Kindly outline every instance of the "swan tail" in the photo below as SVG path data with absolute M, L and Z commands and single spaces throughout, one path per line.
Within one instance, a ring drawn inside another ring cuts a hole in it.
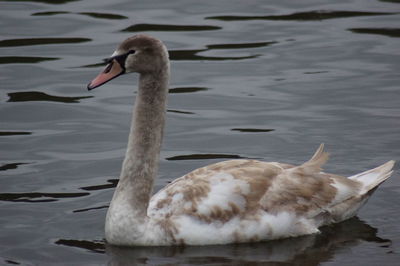
M 373 192 L 375 188 L 376 188 L 388 178 L 392 175 L 395 162 L 395 161 L 391 160 L 382 165 L 375 168 L 355 175 L 348 177 L 349 179 L 360 182 L 362 186 L 360 193 L 361 195 L 365 194 L 369 192 Z

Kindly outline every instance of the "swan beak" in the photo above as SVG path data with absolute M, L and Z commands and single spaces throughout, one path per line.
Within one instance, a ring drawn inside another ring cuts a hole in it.
M 87 90 L 91 90 L 98 87 L 115 78 L 125 73 L 125 70 L 116 59 L 112 59 L 112 60 L 102 72 L 87 85 Z

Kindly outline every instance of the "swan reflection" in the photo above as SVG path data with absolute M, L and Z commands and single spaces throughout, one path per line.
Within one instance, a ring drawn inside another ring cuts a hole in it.
M 145 247 L 123 248 L 105 244 L 106 252 L 110 258 L 108 265 L 173 265 L 177 264 L 192 265 L 204 265 L 208 264 L 217 265 L 244 265 L 249 264 L 260 265 L 276 265 L 276 263 L 295 263 L 301 265 L 317 265 L 325 261 L 332 260 L 339 250 L 348 249 L 358 245 L 363 241 L 377 243 L 386 243 L 381 247 L 386 248 L 391 246 L 391 241 L 387 239 L 383 239 L 377 236 L 377 229 L 372 227 L 355 217 L 344 222 L 330 226 L 323 227 L 320 234 L 309 235 L 301 237 L 257 243 L 207 246 L 191 246 Z

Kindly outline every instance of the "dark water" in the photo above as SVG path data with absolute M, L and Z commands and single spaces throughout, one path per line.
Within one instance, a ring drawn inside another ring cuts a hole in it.
M 398 265 L 400 248 L 400 179 L 397 171 L 374 195 L 356 218 L 335 226 L 324 228 L 322 234 L 299 238 L 261 243 L 207 247 L 117 248 L 105 245 L 103 238 L 104 217 L 116 183 L 125 149 L 137 75 L 127 75 L 89 93 L 84 87 L 100 70 L 101 59 L 111 54 L 118 43 L 132 34 L 144 32 L 162 39 L 169 48 L 172 61 L 172 77 L 168 110 L 168 122 L 156 190 L 192 169 L 227 158 L 256 158 L 300 164 L 308 158 L 321 142 L 325 143 L 332 156 L 325 170 L 345 175 L 350 175 L 378 165 L 390 159 L 400 160 L 400 1 L 353 0 L 329 1 L 316 0 L 298 1 L 287 0 L 265 1 L 156 1 L 0 0 L 0 264 L 9 265 L 191 265 L 372 265 Z

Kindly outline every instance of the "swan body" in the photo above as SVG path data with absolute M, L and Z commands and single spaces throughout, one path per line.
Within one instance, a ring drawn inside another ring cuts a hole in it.
M 156 175 L 165 119 L 165 114 L 169 75 L 169 63 L 167 50 L 160 40 L 145 35 L 136 35 L 124 41 L 107 61 L 108 67 L 88 85 L 88 89 L 93 89 L 124 73 L 135 72 L 140 74 L 138 94 L 136 98 L 127 150 L 119 182 L 107 213 L 105 227 L 106 240 L 111 244 L 129 246 L 139 245 L 146 246 L 169 245 L 206 245 L 261 241 L 317 233 L 320 226 L 342 221 L 355 215 L 359 208 L 364 204 L 375 189 L 391 175 L 394 161 L 390 161 L 374 169 L 347 178 L 322 172 L 322 167 L 329 157 L 321 145 L 310 160 L 298 166 L 274 162 L 264 162 L 256 160 L 232 160 L 220 162 L 197 169 L 175 180 L 152 196 L 153 183 Z

